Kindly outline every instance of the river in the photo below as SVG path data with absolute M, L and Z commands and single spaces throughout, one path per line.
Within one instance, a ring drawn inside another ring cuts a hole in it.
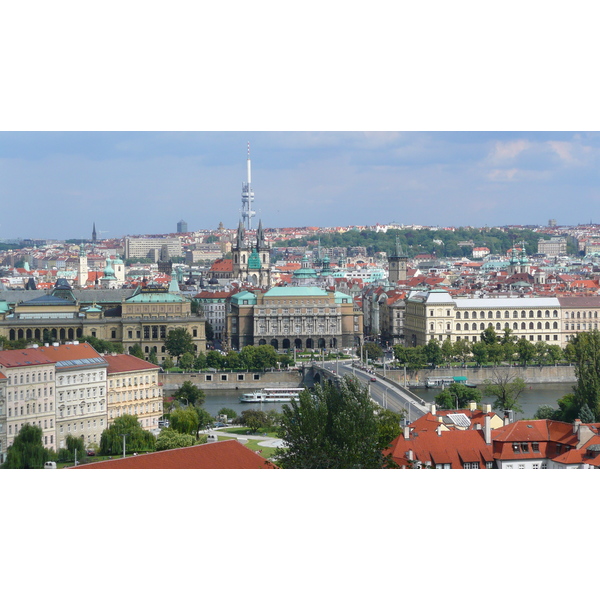
M 532 418 L 537 410 L 542 405 L 548 405 L 554 408 L 558 408 L 557 400 L 567 394 L 573 391 L 574 383 L 539 383 L 535 384 L 529 384 L 522 394 L 520 395 L 518 400 L 524 412 L 516 415 L 516 418 Z M 435 396 L 440 393 L 440 389 L 415 388 L 411 388 L 412 391 L 427 402 L 434 402 Z M 488 398 L 484 397 L 484 401 L 489 401 L 492 405 L 495 398 Z
M 574 383 L 540 383 L 538 384 L 530 384 L 518 398 L 524 412 L 515 416 L 519 418 L 533 418 L 535 412 L 542 405 L 548 405 L 554 408 L 558 408 L 557 400 L 572 391 Z M 242 411 L 251 409 L 264 411 L 273 410 L 280 412 L 284 403 L 257 403 L 242 403 L 238 400 L 242 394 L 253 390 L 241 389 L 237 390 L 205 390 L 206 398 L 202 407 L 215 417 L 221 408 L 231 408 L 239 415 Z M 440 393 L 440 389 L 412 388 L 413 392 L 427 402 L 433 402 L 436 395 Z M 493 398 L 483 398 L 487 400 L 493 404 Z

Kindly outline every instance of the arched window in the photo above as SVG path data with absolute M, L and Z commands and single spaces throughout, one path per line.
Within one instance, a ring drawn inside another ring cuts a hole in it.
M 529 313 L 529 318 L 533 318 L 534 316 L 534 311 L 530 310 Z
M 484 311 L 480 311 L 480 318 L 483 319 L 485 318 L 485 313 Z
M 534 329 L 534 326 L 533 322 L 530 322 L 529 325 L 529 329 Z
M 552 316 L 554 317 L 552 318 L 557 318 L 558 316 L 558 311 L 556 310 L 554 310 Z
M 505 319 L 508 319 L 509 317 L 509 311 L 505 311 L 504 316 Z
M 456 318 L 459 319 L 461 319 L 461 313 L 459 312 L 456 313 Z
M 580 312 L 578 311 L 577 313 L 577 317 L 578 319 L 582 317 L 580 317 Z
M 474 310 L 472 313 L 472 318 L 475 319 L 477 318 L 477 314 Z
M 521 311 L 521 318 L 526 318 L 526 311 L 522 310 L 524 311 Z
M 526 328 L 526 324 L 527 323 L 523 322 L 521 324 L 521 330 L 527 329 Z
M 485 330 L 485 325 L 482 321 L 482 323 L 480 323 L 480 330 Z
M 542 312 L 543 311 L 539 310 L 537 312 L 537 317 L 540 318 L 542 317 Z
M 500 311 L 496 311 L 496 317 L 497 319 L 501 318 L 501 313 Z
M 541 322 L 538 322 L 537 324 L 537 328 L 538 330 L 542 329 L 542 325 Z
M 489 319 L 493 318 L 493 314 L 492 311 L 488 311 L 488 319 Z
M 498 321 L 496 324 L 496 330 L 501 330 L 501 325 Z
M 545 322 L 545 329 L 549 330 L 550 328 L 550 324 L 549 322 Z
M 550 312 L 551 311 L 547 310 L 545 312 L 545 318 L 549 318 L 550 316 Z
M 465 331 L 468 331 L 469 329 L 469 324 L 467 323 L 465 323 L 464 328 Z
M 516 311 L 513 311 L 513 318 L 518 318 L 518 311 L 514 310 Z
M 558 329 L 558 324 L 557 322 L 553 322 L 553 329 Z
M 462 324 L 458 323 L 456 325 L 456 330 L 459 331 L 461 330 L 461 325 Z

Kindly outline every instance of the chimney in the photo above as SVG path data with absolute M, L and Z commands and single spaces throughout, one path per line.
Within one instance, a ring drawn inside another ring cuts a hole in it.
M 76 340 L 71 343 L 74 345 L 79 345 L 79 341 Z
M 477 409 L 477 403 L 474 401 L 470 401 L 469 404 L 469 410 L 474 411 Z
M 436 428 L 436 432 L 438 436 L 441 436 L 441 424 Z
M 407 459 L 410 461 L 414 460 L 414 457 L 413 450 L 408 450 L 405 454 Z
M 436 414 L 436 405 L 434 402 L 431 406 L 431 414 L 434 415 Z
M 52 344 L 55 348 L 56 347 L 60 346 L 60 343 L 56 342 L 52 342 L 54 343 Z
M 490 413 L 491 411 L 491 404 L 488 403 L 483 405 L 483 409 L 485 413 Z
M 405 427 L 404 425 L 404 439 L 406 440 L 410 439 L 410 428 L 407 424 Z
M 573 434 L 577 434 L 580 428 L 581 424 L 582 424 L 580 419 L 575 419 L 573 423 Z
M 504 426 L 510 424 L 510 419 L 509 414 L 510 413 L 506 412 L 504 414 Z
M 486 444 L 491 444 L 491 418 L 490 416 L 486 414 L 484 418 L 484 439 Z

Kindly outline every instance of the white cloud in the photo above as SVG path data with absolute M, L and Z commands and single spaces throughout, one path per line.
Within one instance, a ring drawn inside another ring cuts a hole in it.
M 506 142 L 497 141 L 494 146 L 493 150 L 488 158 L 494 163 L 510 161 L 514 159 L 524 151 L 532 147 L 532 143 L 527 140 L 523 139 L 513 140 Z

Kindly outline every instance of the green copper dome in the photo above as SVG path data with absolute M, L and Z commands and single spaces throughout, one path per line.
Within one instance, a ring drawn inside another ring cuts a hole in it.
M 252 252 L 248 260 L 248 269 L 261 269 L 261 263 L 260 258 L 255 248 Z

